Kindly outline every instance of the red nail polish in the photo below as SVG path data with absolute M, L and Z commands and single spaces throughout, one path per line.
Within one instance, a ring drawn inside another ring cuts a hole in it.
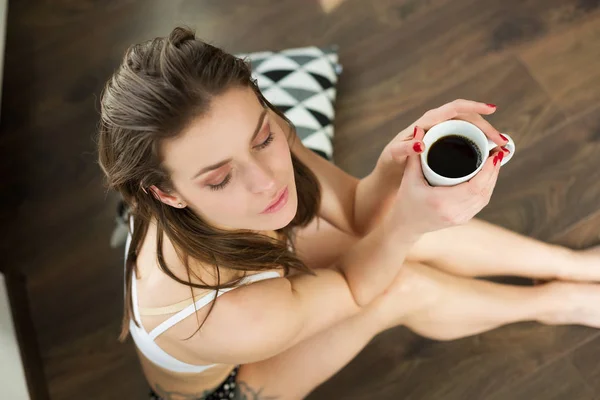
M 493 165 L 496 166 L 498 162 L 499 157 L 496 155 L 493 160 Z
M 509 152 L 510 154 L 510 150 L 506 148 L 502 148 L 502 150 L 508 154 Z
M 498 157 L 500 162 L 502 161 L 504 157 L 504 153 L 502 152 L 500 153 L 498 153 Z
M 416 135 L 417 133 L 417 126 L 415 126 L 413 132 L 413 139 Z
M 508 142 L 508 139 L 505 135 L 501 134 L 500 133 L 501 138 L 506 141 Z
M 496 104 L 486 103 L 486 105 L 492 108 L 496 108 L 498 106 L 494 105 Z
M 424 152 L 422 146 L 420 142 L 416 142 L 413 146 L 413 150 L 418 153 Z

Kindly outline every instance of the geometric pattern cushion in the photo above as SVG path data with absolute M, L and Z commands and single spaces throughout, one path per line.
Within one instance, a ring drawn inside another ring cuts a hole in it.
M 298 135 L 304 145 L 329 160 L 333 162 L 333 149 L 332 142 L 334 134 L 333 124 L 335 115 L 334 108 L 336 97 L 336 85 L 342 68 L 338 61 L 337 46 L 331 46 L 323 48 L 312 46 L 308 47 L 295 48 L 278 51 L 266 51 L 235 55 L 250 62 L 252 70 L 252 74 L 265 98 L 284 113 L 294 125 Z

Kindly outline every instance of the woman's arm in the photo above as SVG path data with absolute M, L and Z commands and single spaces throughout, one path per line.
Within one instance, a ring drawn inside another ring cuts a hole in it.
M 381 158 L 372 172 L 364 178 L 359 179 L 349 174 L 304 146 L 300 139 L 297 137 L 291 149 L 294 154 L 315 173 L 321 187 L 321 206 L 318 211 L 319 216 L 340 230 L 354 236 L 363 237 L 376 225 L 387 212 L 394 193 L 398 190 L 402 177 L 403 167 L 394 161 Z
M 189 356 L 181 360 L 191 363 L 206 362 L 233 364 L 244 364 L 267 359 L 284 351 L 319 332 L 328 328 L 342 320 L 358 313 L 362 309 L 355 302 L 344 276 L 334 269 L 317 269 L 315 275 L 302 274 L 284 278 L 269 279 L 238 288 L 220 297 L 202 329 L 188 340 L 181 340 L 188 337 L 198 329 L 198 322 L 203 320 L 208 306 L 198 311 L 198 318 L 187 318 L 165 333 L 169 345 L 165 349 L 175 356 L 182 354 Z M 178 351 L 172 352 L 173 347 L 179 347 Z
M 390 231 L 391 224 L 381 224 L 359 242 L 331 268 L 318 269 L 315 276 L 306 274 L 266 280 L 233 290 L 219 298 L 201 331 L 188 340 L 180 340 L 188 337 L 198 329 L 198 321 L 204 320 L 208 307 L 199 310 L 197 318 L 188 318 L 165 333 L 163 340 L 168 340 L 168 351 L 178 348 L 173 355 L 186 354 L 184 361 L 193 363 L 195 358 L 202 361 L 233 364 L 255 362 L 276 355 L 297 343 L 357 313 L 389 286 L 401 265 L 407 248 L 408 238 Z
M 363 179 L 357 184 L 354 202 L 354 211 L 353 226 L 359 237 L 366 234 L 380 221 L 382 216 L 388 212 L 395 193 L 399 189 L 406 166 L 406 157 L 410 152 L 406 151 L 407 146 L 411 147 L 419 142 L 420 152 L 425 150 L 422 141 L 425 131 L 437 124 L 450 119 L 461 119 L 473 123 L 483 131 L 487 137 L 502 147 L 507 143 L 497 130 L 480 115 L 490 115 L 496 111 L 496 106 L 494 105 L 459 99 L 425 113 L 422 117 L 397 134 L 395 138 L 386 145 L 382 152 L 372 173 Z M 417 127 L 424 129 L 421 134 Z
M 400 185 L 392 185 L 392 177 L 383 174 L 384 170 L 376 168 L 373 174 L 358 182 L 340 169 L 306 148 L 298 139 L 292 150 L 317 176 L 322 188 L 322 199 L 320 215 L 330 223 L 342 230 L 356 234 L 355 215 L 356 210 L 364 221 L 368 221 L 369 231 L 356 236 L 363 237 L 335 266 L 345 276 L 355 301 L 362 306 L 367 304 L 387 287 L 399 270 L 410 247 L 415 243 L 419 236 L 414 234 L 410 226 L 394 216 L 387 214 Z M 382 205 L 381 200 L 389 202 L 384 210 L 379 211 L 373 219 L 374 212 Z M 375 193 L 367 193 L 371 189 Z
M 356 187 L 354 205 L 354 227 L 357 236 L 362 237 L 368 234 L 381 220 L 389 211 L 401 183 L 404 167 L 396 163 L 392 164 L 385 164 L 380 161 L 371 173 L 359 181 Z

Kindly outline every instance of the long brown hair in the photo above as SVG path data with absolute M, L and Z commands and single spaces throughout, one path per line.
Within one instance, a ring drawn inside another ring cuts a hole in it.
M 101 117 L 98 136 L 99 164 L 105 175 L 107 187 L 120 193 L 134 218 L 134 227 L 125 267 L 126 299 L 121 333 L 118 340 L 124 341 L 129 333 L 129 322 L 133 316 L 132 309 L 131 283 L 134 267 L 137 274 L 136 258 L 152 218 L 157 222 L 157 260 L 161 270 L 174 280 L 189 287 L 193 295 L 193 288 L 218 290 L 236 285 L 242 279 L 221 283 L 220 267 L 243 271 L 262 271 L 282 267 L 286 275 L 292 270 L 311 273 L 310 269 L 283 242 L 249 230 L 227 231 L 212 226 L 188 208 L 178 209 L 165 204 L 143 190 L 153 185 L 166 192 L 174 190 L 169 175 L 161 163 L 160 146 L 162 140 L 175 137 L 194 119 L 206 112 L 212 99 L 233 87 L 250 87 L 264 107 L 268 107 L 287 123 L 292 140 L 296 139 L 295 129 L 287 117 L 264 98 L 252 77 L 249 63 L 195 37 L 194 31 L 178 26 L 167 37 L 157 38 L 131 46 L 126 52 L 121 64 L 107 82 L 101 94 Z M 293 227 L 306 226 L 315 216 L 320 204 L 321 188 L 314 174 L 292 152 L 292 160 L 298 197 L 298 210 L 291 224 L 276 231 L 293 243 Z M 172 242 L 187 270 L 188 281 L 180 279 L 170 270 L 163 257 L 163 233 Z M 217 286 L 206 284 L 190 264 L 189 257 L 214 267 L 217 278 Z M 191 283 L 191 275 L 195 276 L 203 284 Z M 208 314 L 215 305 L 214 300 Z

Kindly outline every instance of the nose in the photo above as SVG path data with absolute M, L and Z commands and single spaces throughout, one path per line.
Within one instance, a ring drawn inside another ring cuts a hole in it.
M 276 190 L 279 189 L 276 186 L 276 182 L 270 169 L 266 167 L 261 165 L 257 161 L 250 164 L 247 170 L 247 185 L 249 186 L 249 190 L 253 193 L 262 193 L 266 192 L 274 195 Z

